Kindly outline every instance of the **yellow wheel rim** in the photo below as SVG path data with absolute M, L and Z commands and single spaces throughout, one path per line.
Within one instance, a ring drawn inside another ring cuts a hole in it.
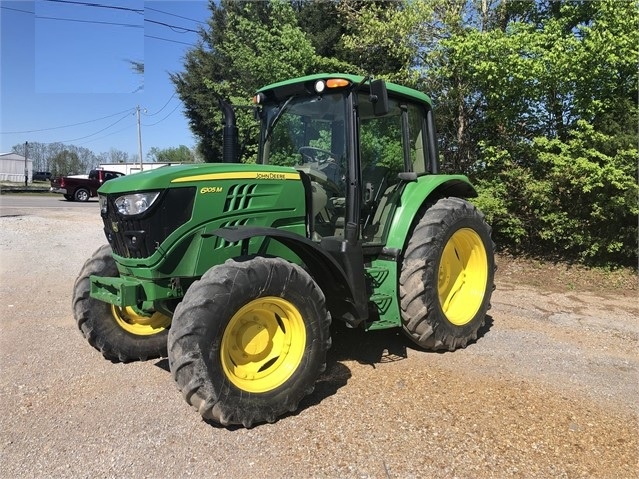
M 112 315 L 120 327 L 126 331 L 132 334 L 144 336 L 157 334 L 165 330 L 171 324 L 171 318 L 163 314 L 156 312 L 150 315 L 146 315 L 142 314 L 131 307 L 122 308 L 112 305 Z
M 291 377 L 300 365 L 306 346 L 306 333 L 304 321 L 298 309 L 286 300 L 276 297 L 263 297 L 251 301 L 234 314 L 224 332 L 221 344 L 221 359 L 224 373 L 233 384 L 242 390 L 253 393 L 262 393 L 275 389 Z
M 438 282 L 438 291 L 441 309 L 453 325 L 462 326 L 470 322 L 478 312 L 484 299 L 488 275 L 488 264 L 486 251 L 480 236 L 473 229 L 463 228 L 455 232 L 445 246 L 440 262 Z

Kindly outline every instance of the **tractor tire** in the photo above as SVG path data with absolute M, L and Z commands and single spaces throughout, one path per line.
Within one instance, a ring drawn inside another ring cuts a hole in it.
M 78 188 L 75 192 L 73 196 L 76 201 L 85 202 L 86 202 L 90 199 L 90 194 L 88 190 L 83 188 Z
M 494 286 L 494 247 L 491 237 L 491 229 L 485 221 L 482 213 L 467 201 L 451 197 L 441 199 L 427 209 L 415 225 L 404 252 L 399 282 L 400 302 L 403 331 L 419 346 L 428 350 L 453 350 L 466 347 L 468 343 L 477 339 L 478 331 L 484 324 Z
M 248 428 L 260 422 L 273 422 L 285 413 L 295 411 L 301 399 L 314 390 L 316 380 L 326 366 L 326 352 L 331 343 L 329 330 L 331 318 L 326 309 L 324 294 L 310 276 L 300 267 L 278 258 L 255 257 L 241 262 L 230 260 L 212 268 L 190 286 L 175 312 L 168 340 L 169 366 L 174 379 L 187 402 L 200 412 L 203 418 L 224 425 L 242 425 Z
M 169 317 L 157 312 L 150 315 L 138 311 L 131 307 L 121 308 L 90 297 L 90 275 L 115 277 L 119 275 L 110 245 L 103 245 L 84 264 L 75 282 L 73 292 L 73 311 L 78 328 L 91 345 L 103 354 L 105 358 L 114 362 L 127 362 L 151 359 L 167 356 L 167 344 L 168 330 L 171 321 Z

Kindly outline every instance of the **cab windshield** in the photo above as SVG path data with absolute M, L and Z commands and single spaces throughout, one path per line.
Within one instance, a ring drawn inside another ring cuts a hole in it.
M 344 94 L 336 93 L 315 97 L 289 98 L 276 105 L 264 105 L 263 118 L 265 129 L 261 151 L 261 162 L 265 164 L 291 166 L 308 174 L 311 178 L 330 190 L 333 195 L 345 196 L 346 168 L 345 113 L 345 101 Z

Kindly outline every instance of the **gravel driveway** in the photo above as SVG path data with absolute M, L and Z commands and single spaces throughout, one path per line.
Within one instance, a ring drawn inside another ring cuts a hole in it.
M 183 477 L 266 478 L 638 478 L 639 308 L 635 294 L 598 295 L 576 291 L 564 294 L 535 290 L 498 275 L 489 324 L 475 344 L 453 353 L 426 353 L 415 349 L 397 331 L 365 332 L 336 328 L 327 371 L 299 411 L 276 422 L 249 429 L 225 429 L 206 423 L 182 398 L 171 378 L 166 360 L 113 365 L 87 344 L 74 324 L 71 309 L 71 286 L 83 262 L 104 242 L 96 203 L 95 208 L 31 210 L 0 218 L 0 429 L 0 478 L 179 478 Z

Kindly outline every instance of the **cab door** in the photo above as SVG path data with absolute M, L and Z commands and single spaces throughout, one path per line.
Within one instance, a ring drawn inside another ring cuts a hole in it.
M 397 175 L 402 172 L 426 173 L 429 162 L 427 135 L 426 108 L 422 105 L 391 97 L 388 101 L 388 113 L 381 116 L 375 116 L 369 94 L 359 94 L 357 99 L 358 103 L 359 121 L 358 135 L 361 175 L 361 238 L 365 246 L 383 246 L 386 242 L 389 227 L 401 193 L 401 183 Z

